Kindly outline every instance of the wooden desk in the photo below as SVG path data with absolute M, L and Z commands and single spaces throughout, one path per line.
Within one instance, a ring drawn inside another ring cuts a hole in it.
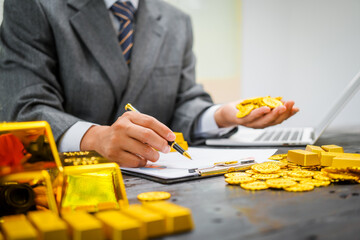
M 294 193 L 285 191 L 267 190 L 251 192 L 236 186 L 230 186 L 225 183 L 223 175 L 210 178 L 174 184 L 166 185 L 135 177 L 124 176 L 127 194 L 131 204 L 138 203 L 136 198 L 139 193 L 149 191 L 166 191 L 172 194 L 170 201 L 191 209 L 196 227 L 192 232 L 169 236 L 161 239 L 197 239 L 201 240 L 236 239 L 307 239 L 311 240 L 320 239 L 360 239 L 360 184 L 331 185 L 327 187 L 317 188 L 313 191 L 309 192 Z M 332 130 L 326 132 L 316 145 L 336 144 L 344 147 L 345 152 L 360 152 L 360 129 L 351 129 L 347 131 Z M 278 153 L 286 153 L 289 148 L 284 147 L 279 149 Z

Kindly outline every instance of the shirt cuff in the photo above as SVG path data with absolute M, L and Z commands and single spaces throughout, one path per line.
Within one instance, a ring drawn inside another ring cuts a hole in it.
M 219 128 L 215 120 L 214 115 L 217 110 L 222 106 L 220 105 L 214 105 L 203 112 L 195 125 L 194 130 L 194 135 L 192 135 L 196 138 L 211 138 L 220 137 L 228 133 L 235 128 L 233 127 L 223 128 Z
M 90 127 L 91 127 L 98 124 L 96 124 L 88 122 L 78 121 L 73 125 L 63 134 L 58 143 L 58 146 L 59 152 L 65 152 L 80 151 L 80 144 L 83 137 Z

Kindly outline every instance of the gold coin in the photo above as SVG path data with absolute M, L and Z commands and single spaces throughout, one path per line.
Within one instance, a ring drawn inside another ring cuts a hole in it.
M 280 160 L 287 159 L 287 154 L 275 154 L 277 155 L 273 155 L 267 159 L 274 160 Z
M 273 173 L 278 171 L 279 169 L 280 171 L 280 166 L 275 163 L 268 162 L 264 162 L 266 163 L 255 164 L 251 166 L 251 169 L 255 171 L 255 172 L 262 173 Z
M 248 183 L 244 183 L 240 185 L 243 188 L 247 190 L 261 190 L 268 189 L 268 187 L 266 183 L 261 181 L 256 181 L 254 182 Z
M 297 184 L 298 183 L 290 179 L 280 178 L 276 179 L 270 179 L 266 180 L 266 184 L 271 188 L 280 188 L 289 187 Z
M 316 187 L 321 187 L 330 185 L 331 182 L 329 180 L 327 181 L 320 180 L 314 179 L 308 179 L 300 181 L 300 183 L 309 184 L 311 184 L 315 186 Z
M 293 192 L 297 192 L 310 191 L 314 189 L 314 185 L 310 184 L 302 183 L 298 183 L 300 184 L 297 184 L 293 186 L 284 188 L 284 190 Z
M 256 174 L 252 175 L 252 178 L 259 180 L 263 180 L 272 179 L 278 178 L 281 176 L 278 174 L 264 174 L 258 173 L 260 174 Z
M 256 172 L 250 169 L 251 170 L 247 170 L 244 172 L 252 175 L 257 173 Z
M 311 179 L 311 177 L 306 178 L 300 177 L 292 177 L 288 175 L 286 176 L 284 176 L 282 177 L 288 179 L 299 182 L 300 181 L 304 180 Z
M 246 116 L 254 109 L 254 105 L 252 104 L 248 104 L 246 105 L 237 105 L 237 109 L 239 110 L 236 115 L 237 118 L 242 118 Z
M 360 174 L 360 167 L 353 167 L 349 168 L 349 171 L 355 173 Z
M 324 181 L 329 181 L 330 179 L 330 178 L 322 174 L 315 174 L 313 177 L 314 179 Z
M 235 177 L 225 178 L 225 181 L 229 184 L 238 184 L 251 182 L 255 181 L 255 179 L 251 177 L 247 176 L 242 176 L 244 177 Z
M 243 172 L 230 172 L 232 173 L 227 173 L 223 176 L 227 178 L 234 177 L 242 177 L 246 176 L 250 177 L 252 174 L 247 173 Z
M 288 173 L 289 171 L 285 169 L 282 169 L 276 172 L 276 174 L 278 174 L 283 177 L 288 175 Z
M 358 180 L 359 178 L 360 177 L 350 174 L 341 174 L 333 173 L 329 173 L 328 175 L 331 179 L 336 180 L 343 181 L 354 180 Z
M 287 174 L 292 177 L 301 178 L 311 177 L 315 174 L 314 173 L 310 171 L 301 170 L 299 171 L 292 171 Z
M 284 104 L 280 101 L 276 99 L 269 96 L 266 97 L 265 96 L 262 100 L 262 101 L 264 104 L 265 105 L 272 109 L 282 105 Z
M 138 200 L 143 201 L 152 201 L 165 200 L 170 198 L 171 196 L 171 194 L 167 192 L 159 191 L 155 192 L 147 192 L 141 193 L 137 195 Z
M 347 172 L 347 168 L 340 168 L 330 167 L 326 167 L 321 170 L 324 171 L 328 173 L 345 173 Z
M 255 98 L 251 98 L 243 100 L 240 104 L 244 105 L 252 103 L 252 104 L 256 104 L 256 105 L 260 104 L 261 101 L 262 103 L 262 97 L 253 97 Z
M 278 166 L 282 169 L 283 169 L 287 168 L 288 164 L 289 163 L 286 163 L 278 161 L 279 162 L 274 162 L 272 163 Z

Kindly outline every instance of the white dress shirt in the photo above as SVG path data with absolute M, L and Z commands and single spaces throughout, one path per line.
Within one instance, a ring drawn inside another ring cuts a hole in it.
M 203 138 L 220 136 L 229 132 L 232 128 L 219 128 L 216 123 L 214 118 L 214 114 L 216 110 L 221 106 L 219 105 L 214 105 L 206 110 L 199 118 L 194 131 L 194 136 L 197 138 Z M 83 137 L 90 127 L 98 124 L 82 121 L 78 121 L 67 130 L 60 139 L 58 144 L 59 152 L 80 151 L 80 144 Z M 106 6 L 109 11 L 109 15 L 111 20 L 114 27 L 114 30 L 117 34 L 120 28 L 120 23 L 115 17 L 110 9 L 111 7 L 117 0 L 104 0 Z M 130 1 L 136 10 L 138 8 L 139 0 L 119 0 L 123 2 Z

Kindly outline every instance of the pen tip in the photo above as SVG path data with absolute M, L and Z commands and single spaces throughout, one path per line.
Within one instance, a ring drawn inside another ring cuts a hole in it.
M 184 152 L 183 155 L 190 159 L 191 160 L 192 160 L 191 156 L 186 152 Z

